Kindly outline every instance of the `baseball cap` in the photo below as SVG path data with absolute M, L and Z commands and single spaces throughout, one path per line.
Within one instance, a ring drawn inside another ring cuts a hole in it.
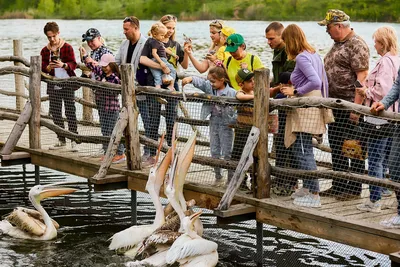
M 339 22 L 349 21 L 350 19 L 350 17 L 344 12 L 340 10 L 336 9 L 331 9 L 327 11 L 325 19 L 317 23 L 321 26 L 326 26 L 332 23 Z
M 227 26 L 224 26 L 221 30 L 221 31 L 225 36 L 229 37 L 230 35 L 235 33 L 235 29 Z
M 236 82 L 238 83 L 242 83 L 242 82 L 250 80 L 254 75 L 254 73 L 247 69 L 239 69 L 235 77 Z
M 114 62 L 115 62 L 115 57 L 111 54 L 104 54 L 101 58 L 99 64 L 99 66 L 104 67 L 108 65 L 109 63 Z
M 93 28 L 89 28 L 86 32 L 86 33 L 82 35 L 82 42 L 89 41 L 90 41 L 99 36 L 101 36 L 100 32 L 97 29 Z
M 230 35 L 229 35 L 226 42 L 226 47 L 225 51 L 228 52 L 236 52 L 239 46 L 243 44 L 244 44 L 244 39 L 242 35 L 235 33 Z

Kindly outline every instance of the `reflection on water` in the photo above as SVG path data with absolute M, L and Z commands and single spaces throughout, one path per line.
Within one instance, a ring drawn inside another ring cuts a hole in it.
M 108 250 L 108 240 L 113 234 L 130 226 L 130 190 L 123 190 L 100 192 L 94 192 L 92 187 L 81 183 L 76 186 L 81 189 L 72 194 L 43 201 L 42 205 L 61 226 L 57 240 L 40 242 L 13 239 L 9 237 L 0 235 L 0 266 L 123 266 L 129 259 Z M 264 266 L 389 266 L 390 262 L 387 256 L 355 248 L 266 225 L 264 225 Z M 255 244 L 256 227 L 254 221 L 248 221 L 236 224 L 217 226 L 215 217 L 208 210 L 204 210 L 202 218 L 205 229 L 204 237 L 220 244 L 218 249 L 220 260 L 219 266 L 256 266 L 254 260 L 256 256 Z M 0 168 L 0 215 L 4 215 L 10 212 L 15 206 L 31 206 L 27 196 L 29 190 L 34 184 L 34 171 L 32 165 L 27 165 L 25 180 L 22 166 Z M 138 219 L 140 224 L 150 224 L 154 217 L 155 211 L 147 194 L 138 193 Z M 41 173 L 41 184 L 66 180 L 80 182 L 87 180 L 42 168 Z

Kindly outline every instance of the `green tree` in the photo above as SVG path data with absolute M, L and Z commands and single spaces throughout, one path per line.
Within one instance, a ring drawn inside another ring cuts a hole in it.
M 54 1 L 52 0 L 40 0 L 37 8 L 37 12 L 36 15 L 40 17 L 45 18 L 50 17 L 54 15 L 55 5 Z

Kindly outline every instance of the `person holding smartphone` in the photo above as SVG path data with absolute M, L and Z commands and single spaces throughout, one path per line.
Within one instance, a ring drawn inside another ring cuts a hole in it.
M 59 36 L 60 32 L 59 27 L 56 22 L 48 22 L 44 28 L 44 33 L 49 41 L 47 45 L 41 50 L 40 54 L 42 57 L 42 71 L 57 78 L 67 78 L 76 75 L 74 71 L 77 65 L 73 48 Z M 52 117 L 54 124 L 64 129 L 64 123 L 62 115 L 62 107 L 64 101 L 65 114 L 67 118 L 68 126 L 69 131 L 78 134 L 77 127 L 76 111 L 74 99 L 74 92 L 77 86 L 60 86 L 48 83 L 47 86 L 47 92 L 49 96 L 49 111 Z M 66 137 L 58 135 L 58 140 L 55 145 L 48 149 L 59 149 L 66 148 Z M 76 152 L 77 150 L 75 141 L 71 141 L 71 145 L 70 150 Z

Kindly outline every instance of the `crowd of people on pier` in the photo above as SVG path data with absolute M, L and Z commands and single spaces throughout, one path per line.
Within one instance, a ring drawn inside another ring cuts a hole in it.
M 370 52 L 366 43 L 351 26 L 350 17 L 342 10 L 330 9 L 318 24 L 326 28 L 326 32 L 333 41 L 332 47 L 323 59 L 308 41 L 303 30 L 296 23 L 285 26 L 279 22 L 272 22 L 265 28 L 265 37 L 273 53 L 270 98 L 323 97 L 335 98 L 367 106 L 376 114 L 383 109 L 398 112 L 398 101 L 400 96 L 399 65 L 397 33 L 391 26 L 380 26 L 373 34 L 374 46 L 380 57 L 373 69 L 369 67 Z M 93 71 L 90 78 L 105 82 L 120 83 L 118 66 L 122 64 L 133 64 L 137 84 L 179 91 L 176 69 L 179 65 L 186 70 L 190 62 L 199 73 L 207 73 L 207 77 L 192 76 L 182 79 L 182 88 L 189 83 L 210 95 L 234 97 L 243 102 L 254 99 L 254 70 L 261 69 L 265 66 L 258 56 L 247 51 L 244 36 L 221 20 L 213 20 L 209 25 L 211 44 L 205 57 L 198 59 L 193 50 L 192 40 L 186 37 L 183 45 L 175 40 L 177 19 L 174 15 L 166 15 L 151 26 L 149 39 L 141 30 L 139 19 L 133 16 L 126 17 L 121 24 L 126 38 L 122 43 L 115 57 L 102 41 L 100 32 L 94 28 L 88 29 L 81 37 L 91 50 L 89 54 L 83 47 L 79 49 L 82 62 Z M 275 166 L 305 170 L 318 170 L 314 152 L 313 138 L 328 134 L 333 170 L 363 174 L 366 169 L 366 162 L 364 157 L 351 157 L 343 152 L 343 144 L 350 139 L 359 140 L 358 127 L 389 128 L 394 125 L 386 120 L 370 116 L 362 116 L 350 110 L 338 109 L 311 108 L 280 109 L 278 114 L 279 128 L 274 137 Z M 232 129 L 231 125 L 234 120 L 251 126 L 251 109 L 243 107 L 234 108 L 215 104 L 202 104 L 201 120 L 210 116 L 210 144 L 211 156 L 216 159 L 239 160 L 251 127 L 245 127 Z M 321 206 L 321 196 L 332 196 L 339 200 L 360 199 L 363 184 L 355 180 L 333 179 L 331 189 L 320 192 L 318 179 L 304 179 L 301 187 L 296 180 L 277 175 L 273 182 L 273 192 L 279 195 L 291 195 L 294 205 L 317 208 Z M 400 152 L 400 132 L 392 129 L 391 135 L 370 135 L 366 141 L 359 144 L 363 151 L 368 151 L 368 176 L 383 179 L 389 170 L 391 180 L 400 182 L 400 166 L 397 162 Z M 59 78 L 75 76 L 76 61 L 73 48 L 60 37 L 58 25 L 54 22 L 48 22 L 44 28 L 44 33 L 50 42 L 42 49 L 42 71 Z M 168 145 L 172 146 L 172 134 L 177 114 L 177 100 L 137 95 L 137 102 L 147 137 L 157 141 L 161 114 L 161 105 L 165 105 L 166 139 Z M 77 134 L 77 123 L 74 102 L 74 88 L 62 88 L 48 83 L 51 115 L 55 124 L 64 129 L 62 114 L 62 102 L 64 102 L 69 131 Z M 103 136 L 110 136 L 117 120 L 120 107 L 117 94 L 94 92 Z M 384 187 L 370 185 L 370 197 L 363 203 L 356 206 L 358 210 L 370 212 L 380 212 L 383 206 L 382 198 L 394 194 Z M 142 161 L 145 166 L 155 164 L 156 148 L 145 146 Z M 400 227 L 400 214 L 380 223 L 386 227 Z M 117 154 L 113 159 L 113 164 L 125 161 L 124 146 L 120 144 Z M 51 149 L 67 148 L 65 137 L 58 136 L 58 141 Z M 221 185 L 224 180 L 220 167 L 215 169 L 215 183 Z M 231 180 L 234 171 L 229 170 L 227 180 Z M 100 153 L 104 155 L 107 147 L 105 143 Z M 76 149 L 76 143 L 71 141 L 71 150 Z M 395 191 L 397 198 L 400 204 L 400 192 Z

